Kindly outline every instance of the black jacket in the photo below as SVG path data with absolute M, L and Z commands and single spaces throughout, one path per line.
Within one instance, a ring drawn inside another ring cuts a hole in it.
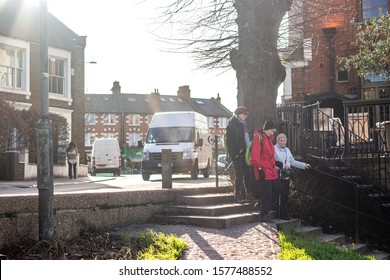
M 246 147 L 245 136 L 245 127 L 243 123 L 235 116 L 233 116 L 229 121 L 229 122 L 226 128 L 226 137 L 228 153 L 230 159 L 233 160 L 237 158 L 238 154 L 240 158 L 245 156 Z

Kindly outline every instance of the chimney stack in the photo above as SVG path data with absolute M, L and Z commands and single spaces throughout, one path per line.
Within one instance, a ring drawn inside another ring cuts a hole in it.
M 217 95 L 216 101 L 218 105 L 221 105 L 221 99 L 219 95 L 219 92 Z
M 113 84 L 113 86 L 111 90 L 112 91 L 114 96 L 117 96 L 121 94 L 121 87 L 118 81 L 115 81 Z
M 186 86 L 180 86 L 178 92 L 177 91 L 178 96 L 183 98 L 187 100 L 190 100 L 191 96 L 190 97 L 190 92 L 191 92 L 188 85 L 184 85 Z

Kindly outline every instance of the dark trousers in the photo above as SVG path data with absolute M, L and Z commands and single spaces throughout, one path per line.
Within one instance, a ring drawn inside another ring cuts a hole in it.
M 240 157 L 233 161 L 233 165 L 235 172 L 235 179 L 234 190 L 235 198 L 238 199 L 240 198 L 245 199 L 247 194 L 252 192 L 251 183 L 250 168 L 247 164 L 246 166 L 245 158 L 244 157 Z
M 73 164 L 68 162 L 68 172 L 69 178 L 73 178 L 71 177 L 76 178 L 77 176 L 76 170 L 77 164 L 78 163 Z M 73 172 L 73 177 L 72 174 L 72 170 Z
M 278 193 L 277 191 L 278 196 L 279 212 L 281 218 L 289 218 L 289 205 L 288 207 L 289 190 L 290 180 L 280 180 L 280 185 Z
M 255 197 L 261 202 L 261 211 L 260 216 L 263 217 L 271 211 L 273 207 L 273 195 L 278 192 L 277 191 L 280 187 L 280 181 L 281 180 L 278 179 L 274 180 L 258 180 L 257 183 L 258 184 L 255 192 L 254 193 Z

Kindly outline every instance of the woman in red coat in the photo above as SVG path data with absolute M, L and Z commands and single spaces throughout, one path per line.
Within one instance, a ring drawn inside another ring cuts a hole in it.
M 269 214 L 272 208 L 273 189 L 278 189 L 280 183 L 275 163 L 274 148 L 273 140 L 276 129 L 274 122 L 270 121 L 266 121 L 263 126 L 263 130 L 258 130 L 254 132 L 252 143 L 250 162 L 254 169 L 255 177 L 258 185 L 255 191 L 255 197 L 261 200 L 261 205 L 260 220 L 268 223 L 272 218 Z

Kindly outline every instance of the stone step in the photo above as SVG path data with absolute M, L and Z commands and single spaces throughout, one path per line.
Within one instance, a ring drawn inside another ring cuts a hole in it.
M 304 233 L 309 234 L 313 236 L 318 236 L 322 234 L 323 232 L 323 231 L 322 227 L 304 226 L 300 226 L 295 229 L 295 230 L 300 233 Z
M 346 166 L 330 166 L 329 168 L 332 170 L 339 171 L 343 171 L 350 170 L 350 167 Z
M 283 220 L 281 219 L 276 219 L 272 220 L 276 225 L 278 230 L 281 230 L 287 228 L 293 228 L 295 229 L 300 226 L 301 221 L 300 220 L 300 219 Z
M 374 186 L 371 184 L 358 184 L 357 187 L 363 189 L 372 189 Z
M 236 203 L 229 203 L 227 204 L 223 204 L 201 205 L 180 205 L 170 206 L 164 209 L 163 214 L 168 215 L 166 214 L 175 215 L 188 215 L 209 216 L 218 216 L 239 213 L 252 211 L 256 210 L 254 207 L 253 203 L 242 203 L 244 204 Z
M 185 196 L 181 196 L 177 198 L 177 203 L 179 204 L 192 205 L 202 205 L 223 204 L 232 203 L 234 202 L 234 198 L 233 194 L 229 193 L 215 193 L 211 194 L 205 194 L 195 195 Z
M 389 204 L 390 202 L 390 196 L 389 194 L 381 193 L 372 193 L 370 194 L 369 195 L 369 196 L 375 199 L 380 202 L 385 204 Z
M 360 253 L 364 254 L 368 251 L 367 244 L 357 243 L 350 243 L 345 246 L 349 249 L 354 250 Z
M 375 259 L 376 260 L 389 260 L 390 258 L 390 254 L 385 252 L 379 251 L 374 251 L 372 252 L 368 252 L 367 255 L 372 255 Z
M 361 182 L 362 178 L 363 180 L 362 176 L 358 175 L 345 175 L 341 176 L 341 177 L 347 180 L 353 181 L 357 182 L 357 181 Z
M 340 245 L 345 245 L 345 235 L 339 234 L 326 234 L 324 233 L 317 236 L 320 241 L 325 242 L 332 242 L 336 243 Z
M 259 221 L 259 216 L 260 216 L 258 211 L 251 211 L 253 212 L 248 212 L 236 214 L 217 216 L 208 216 L 186 215 L 158 215 L 155 217 L 159 223 L 167 223 L 182 224 L 198 226 L 206 227 L 211 228 L 228 228 L 234 225 Z

